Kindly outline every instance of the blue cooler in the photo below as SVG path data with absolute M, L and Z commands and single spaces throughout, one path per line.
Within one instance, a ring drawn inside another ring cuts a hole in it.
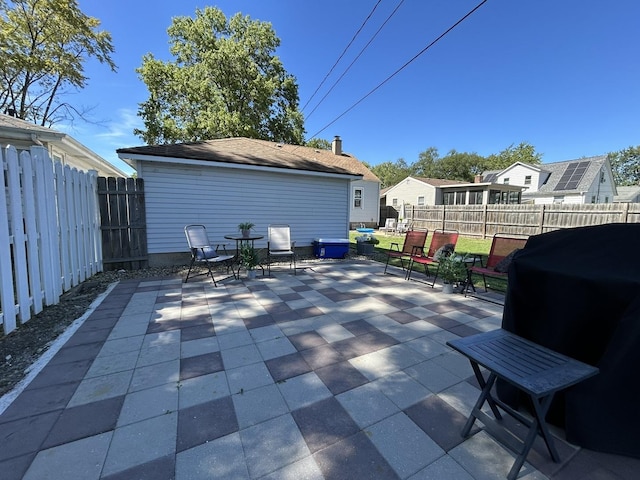
M 327 238 L 318 238 L 313 241 L 314 255 L 318 258 L 345 258 L 349 251 L 349 239 Z

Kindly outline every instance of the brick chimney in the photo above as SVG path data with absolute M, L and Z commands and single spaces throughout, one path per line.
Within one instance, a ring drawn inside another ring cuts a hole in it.
M 342 155 L 342 141 L 339 136 L 336 135 L 333 140 L 332 143 L 332 151 L 334 155 Z
M 476 174 L 474 178 L 474 183 L 482 183 L 483 179 L 483 176 L 479 174 Z

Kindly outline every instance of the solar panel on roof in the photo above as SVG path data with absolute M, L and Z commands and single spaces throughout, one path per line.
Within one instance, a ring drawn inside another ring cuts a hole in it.
M 497 175 L 496 173 L 490 173 L 485 176 L 483 180 L 485 182 L 492 182 L 496 179 Z
M 564 190 L 571 190 L 576 189 L 585 174 L 590 162 L 585 161 L 583 162 L 573 162 L 568 165 L 567 166 L 563 174 L 554 189 L 555 191 Z

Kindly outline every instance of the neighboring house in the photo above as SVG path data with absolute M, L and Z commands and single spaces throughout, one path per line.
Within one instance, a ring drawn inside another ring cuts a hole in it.
M 254 232 L 266 236 L 268 224 L 289 224 L 297 247 L 310 247 L 316 238 L 348 238 L 349 210 L 353 181 L 362 180 L 362 174 L 333 165 L 329 165 L 307 157 L 303 150 L 268 141 L 245 138 L 228 138 L 193 143 L 125 148 L 117 149 L 118 156 L 135 169 L 145 183 L 145 203 L 147 226 L 147 242 L 150 266 L 183 262 L 188 249 L 183 230 L 186 224 L 204 224 L 212 243 L 223 241 L 225 235 L 238 234 L 237 225 L 242 222 L 251 222 L 255 224 Z M 256 248 L 266 248 L 266 238 L 256 241 Z
M 46 127 L 39 126 L 23 120 L 4 114 L 0 114 L 0 146 L 13 145 L 18 151 L 27 150 L 34 145 L 44 146 L 53 161 L 87 172 L 91 170 L 97 170 L 98 176 L 111 177 L 127 177 L 128 175 L 68 135 Z
M 614 202 L 619 203 L 640 203 L 640 184 L 635 186 L 616 186 L 617 193 L 614 197 Z
M 332 142 L 332 151 L 292 145 L 282 145 L 283 149 L 315 160 L 325 165 L 338 167 L 362 175 L 362 179 L 353 181 L 351 185 L 349 218 L 350 228 L 355 228 L 363 224 L 368 227 L 378 227 L 379 217 L 380 179 L 358 159 L 342 151 L 342 141 L 339 136 L 335 136 Z
M 606 155 L 597 156 L 567 161 L 534 165 L 518 162 L 501 171 L 488 171 L 483 173 L 483 180 L 501 184 L 518 185 L 526 188 L 521 197 L 523 203 L 547 204 L 556 203 L 580 204 L 591 203 L 612 203 L 617 192 L 610 163 Z
M 399 211 L 403 205 L 466 205 L 508 203 L 520 203 L 520 194 L 522 187 L 512 185 L 496 184 L 489 182 L 481 182 L 477 181 L 473 183 L 450 180 L 409 176 L 397 184 L 385 190 L 383 203 L 387 206 L 391 206 Z

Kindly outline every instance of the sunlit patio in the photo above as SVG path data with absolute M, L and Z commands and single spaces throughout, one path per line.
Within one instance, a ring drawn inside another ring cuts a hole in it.
M 12 394 L 0 418 L 0 471 L 5 479 L 316 479 L 505 479 L 515 456 L 476 424 L 469 438 L 463 440 L 459 433 L 480 391 L 468 361 L 445 344 L 448 340 L 498 328 L 502 317 L 502 305 L 459 294 L 448 294 L 417 281 L 406 281 L 397 266 L 384 275 L 384 264 L 371 261 L 326 261 L 305 262 L 294 277 L 286 267 L 274 268 L 271 277 L 221 280 L 217 289 L 204 276 L 184 284 L 181 278 L 126 281 L 115 286 L 89 316 L 52 349 L 58 353 L 36 367 L 28 384 Z M 553 463 L 542 440 L 538 439 L 518 477 L 522 479 L 632 479 L 640 469 L 639 460 L 587 451 L 564 441 L 562 431 L 552 427 L 562 462 Z M 523 431 L 513 420 L 510 426 L 517 434 Z

